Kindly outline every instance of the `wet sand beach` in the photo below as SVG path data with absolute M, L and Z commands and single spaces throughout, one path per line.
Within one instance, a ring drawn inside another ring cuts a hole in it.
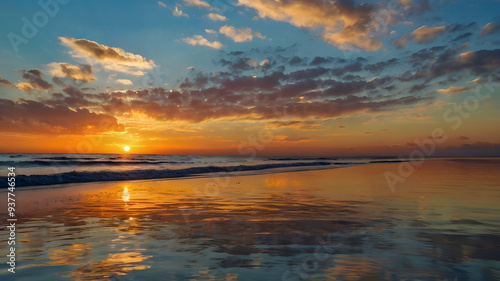
M 500 280 L 500 204 L 500 161 L 493 159 L 443 160 L 427 160 L 393 189 L 388 186 L 384 173 L 390 171 L 397 174 L 400 163 L 368 165 L 335 169 L 226 177 L 223 173 L 213 177 L 188 179 L 133 181 L 76 184 L 40 189 L 16 190 L 17 215 L 16 274 L 8 273 L 6 264 L 0 274 L 0 280 Z M 0 209 L 2 221 L 6 221 L 6 192 L 0 192 Z M 2 227 L 0 241 L 2 253 L 6 252 L 8 230 Z

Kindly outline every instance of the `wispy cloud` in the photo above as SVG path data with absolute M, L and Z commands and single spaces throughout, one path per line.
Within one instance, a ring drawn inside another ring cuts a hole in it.
M 205 29 L 205 32 L 208 34 L 217 35 L 218 33 L 218 31 L 209 29 Z
M 492 34 L 499 33 L 500 31 L 500 23 L 491 23 L 491 22 L 482 27 L 479 37 L 481 37 Z
M 418 43 L 420 44 L 424 44 L 429 43 L 431 42 L 446 30 L 446 26 L 430 27 L 424 25 L 417 29 L 412 32 L 413 39 Z
M 440 35 L 446 31 L 446 26 L 429 27 L 425 25 L 417 29 L 412 32 L 411 34 L 402 36 L 398 39 L 394 41 L 394 45 L 399 48 L 405 47 L 408 43 L 413 42 L 420 44 L 425 44 L 430 43 L 436 39 Z
M 471 88 L 467 87 L 458 87 L 452 86 L 446 89 L 439 89 L 438 92 L 442 93 L 451 94 L 455 94 L 471 90 Z
M 62 44 L 70 48 L 71 48 L 70 54 L 74 57 L 87 58 L 92 59 L 104 67 L 105 69 L 115 71 L 136 75 L 145 75 L 145 70 L 154 68 L 156 66 L 153 60 L 148 60 L 140 55 L 127 52 L 120 48 L 114 47 L 110 47 L 85 39 L 78 39 L 62 37 L 58 37 Z
M 479 77 L 475 79 L 467 82 L 467 83 L 471 83 L 480 84 L 486 82 L 486 80 L 484 78 L 480 77 Z

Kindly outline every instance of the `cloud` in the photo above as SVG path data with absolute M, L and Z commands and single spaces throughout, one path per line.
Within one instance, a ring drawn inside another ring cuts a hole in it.
M 406 46 L 411 40 L 411 37 L 407 35 L 403 35 L 403 36 L 396 40 L 395 40 L 393 44 L 398 48 L 402 48 Z
M 210 20 L 215 21 L 225 21 L 229 20 L 225 16 L 213 13 L 209 13 L 207 16 Z
M 416 68 L 427 62 L 432 59 L 433 59 L 440 56 L 438 55 L 443 52 L 442 51 L 446 50 L 446 46 L 437 46 L 427 49 L 427 48 L 420 50 L 412 54 L 407 58 L 412 68 Z
M 75 81 L 79 80 L 83 82 L 95 81 L 96 79 L 93 73 L 93 67 L 88 64 L 83 64 L 73 65 L 66 63 L 58 62 L 53 62 L 47 65 L 52 69 L 49 70 L 50 74 L 56 77 L 65 78 L 69 78 Z
M 428 97 L 405 96 L 401 97 L 372 97 L 365 95 L 357 96 L 366 88 L 373 88 L 372 82 L 367 85 L 363 82 L 351 83 L 335 81 L 315 81 L 307 80 L 300 82 L 280 84 L 286 75 L 276 72 L 267 76 L 254 78 L 246 76 L 221 77 L 216 75 L 213 80 L 207 80 L 205 76 L 199 76 L 204 81 L 198 84 L 197 79 L 187 81 L 180 86 L 178 91 L 167 92 L 162 88 L 137 91 L 130 90 L 125 93 L 114 93 L 100 96 L 100 104 L 109 113 L 118 112 L 123 113 L 122 109 L 129 110 L 130 114 L 140 113 L 159 121 L 182 121 L 196 123 L 211 120 L 228 120 L 232 119 L 247 120 L 276 120 L 282 112 L 288 118 L 303 118 L 328 119 L 353 114 L 385 111 L 410 106 L 424 102 L 429 101 Z M 114 109 L 113 104 L 121 104 L 120 109 Z
M 230 38 L 235 42 L 241 42 L 252 41 L 253 37 L 252 30 L 249 28 L 243 28 L 237 29 L 234 27 L 226 25 L 223 26 L 218 29 L 220 33 L 225 35 Z
M 398 48 L 403 48 L 409 43 L 413 41 L 419 44 L 426 44 L 431 42 L 435 40 L 438 36 L 446 31 L 446 26 L 430 27 L 425 25 L 415 30 L 409 35 L 403 35 L 392 43 Z
M 460 54 L 457 58 L 456 63 L 457 70 L 466 68 L 470 69 L 473 74 L 488 72 L 496 70 L 500 67 L 500 49 L 496 49 L 494 50 L 480 50 L 475 52 L 471 51 Z
M 468 32 L 463 34 L 462 34 L 452 40 L 451 42 L 460 42 L 460 41 L 464 42 L 470 40 L 468 39 L 474 35 L 470 32 Z
M 266 128 L 273 130 L 281 128 L 290 128 L 294 130 L 305 131 L 309 131 L 316 130 L 322 125 L 314 121 L 304 121 L 292 120 L 290 121 L 274 121 L 266 123 Z
M 312 138 L 308 136 L 287 136 L 287 137 L 282 140 L 282 141 L 293 142 L 297 142 L 306 140 L 310 140 Z
M 395 66 L 399 64 L 400 60 L 396 58 L 393 58 L 386 61 L 382 61 L 374 64 L 369 64 L 364 66 L 364 70 L 371 71 L 369 72 L 375 73 L 379 73 L 388 68 Z
M 398 0 L 398 2 L 399 2 L 403 5 L 405 9 L 409 9 L 411 6 L 411 4 L 412 0 Z
M 457 156 L 459 155 L 463 157 L 485 157 L 500 156 L 500 143 L 477 142 L 472 144 L 463 144 L 457 147 L 449 147 L 441 148 L 436 154 L 436 156 Z
M 413 37 L 413 38 L 417 43 L 422 44 L 430 43 L 431 42 L 446 30 L 446 26 L 430 27 L 429 27 L 425 25 L 415 30 L 411 33 Z
M 27 92 L 31 91 L 32 89 L 51 90 L 53 89 L 53 85 L 48 82 L 44 80 L 43 76 L 42 71 L 38 69 L 26 70 L 20 69 L 22 70 L 16 70 L 16 72 L 21 73 L 23 78 L 29 81 L 27 82 L 21 82 L 16 86 L 21 90 Z
M 133 84 L 131 80 L 127 79 L 117 79 L 116 82 L 120 84 L 127 85 L 131 85 Z
M 346 116 L 372 114 L 428 104 L 437 97 L 433 95 L 421 95 L 417 93 L 408 93 L 392 85 L 394 78 L 384 76 L 367 81 L 360 77 L 349 81 L 331 79 L 332 75 L 322 76 L 322 72 L 328 73 L 332 69 L 319 67 L 308 69 L 301 69 L 285 74 L 285 67 L 275 63 L 275 59 L 255 58 L 244 57 L 245 53 L 237 52 L 229 54 L 218 63 L 229 68 L 216 73 L 205 73 L 195 70 L 174 90 L 169 91 L 160 87 L 141 90 L 132 90 L 93 94 L 81 93 L 72 89 L 65 89 L 64 95 L 59 94 L 43 102 L 52 106 L 62 105 L 70 107 L 81 106 L 101 107 L 106 113 L 121 115 L 126 114 L 130 116 L 139 115 L 162 122 L 178 121 L 196 123 L 214 120 L 260 120 L 264 121 L 289 120 L 314 119 L 316 123 L 289 123 L 285 121 L 281 124 L 269 124 L 269 126 L 284 127 L 302 131 L 318 130 L 321 125 L 317 121 Z M 346 69 L 364 69 L 365 60 L 357 59 L 346 65 Z M 256 67 L 269 67 L 257 77 L 245 72 L 255 71 Z M 289 58 L 282 58 L 281 61 L 288 63 Z M 390 94 L 385 93 L 392 84 Z M 339 61 L 335 57 L 331 61 Z
M 276 62 L 288 63 L 290 59 L 286 57 L 274 58 L 268 54 L 279 53 L 283 56 L 286 52 L 273 48 L 267 51 L 250 51 L 253 57 L 246 57 L 246 52 L 221 53 L 224 57 L 218 62 L 224 69 L 214 73 L 204 73 L 198 70 L 189 71 L 189 77 L 183 80 L 180 85 L 170 91 L 161 87 L 138 90 L 115 91 L 100 93 L 86 93 L 72 87 L 66 87 L 63 91 L 41 99 L 44 105 L 54 108 L 59 107 L 100 109 L 110 115 L 142 116 L 161 122 L 180 121 L 194 123 L 216 120 L 261 120 L 270 122 L 278 120 L 284 122 L 269 125 L 304 131 L 317 130 L 322 126 L 317 121 L 360 114 L 368 115 L 427 104 L 435 99 L 437 95 L 428 95 L 403 91 L 407 86 L 400 87 L 398 82 L 391 76 L 382 76 L 368 80 L 359 76 L 348 79 L 333 79 L 332 72 L 357 72 L 371 70 L 377 71 L 399 63 L 390 59 L 372 64 L 367 64 L 368 60 L 360 58 L 349 60 L 331 57 L 320 59 L 301 59 L 306 65 L 293 71 L 285 72 L 285 67 Z M 204 37 L 192 37 L 192 45 L 201 45 Z M 315 123 L 293 123 L 293 120 L 315 120 Z M 310 60 L 316 60 L 319 66 L 306 66 Z M 326 61 L 333 63 L 337 66 L 333 68 L 324 66 Z M 116 83 L 118 77 L 112 76 L 108 81 Z M 249 74 L 260 69 L 259 75 Z M 456 53 L 449 57 L 457 57 Z
M 487 36 L 488 35 L 498 33 L 500 32 L 500 23 L 489 23 L 482 27 L 479 37 Z
M 231 72 L 238 73 L 242 71 L 253 70 L 257 68 L 260 68 L 259 62 L 257 60 L 246 57 L 240 57 L 235 60 L 229 60 L 221 59 L 219 63 L 223 66 L 227 66 L 229 67 Z M 264 65 L 268 62 L 262 60 L 261 64 Z
M 470 138 L 466 136 L 461 136 L 457 139 L 461 140 L 465 140 L 463 141 L 468 140 L 470 139 Z
M 116 71 L 136 75 L 142 75 L 147 74 L 143 71 L 156 67 L 156 66 L 153 60 L 148 60 L 140 55 L 127 52 L 120 48 L 110 47 L 91 41 L 84 39 L 79 39 L 60 37 L 59 38 L 62 44 L 72 49 L 70 53 L 74 57 L 80 57 L 89 58 L 94 60 L 108 70 Z
M 423 0 L 416 3 L 411 3 L 414 1 L 408 0 L 399 0 L 400 3 L 404 6 L 404 10 L 411 16 L 416 15 L 420 15 L 426 12 L 434 10 L 431 4 L 428 0 Z
M 500 49 L 472 51 L 467 52 L 456 55 L 461 49 L 451 48 L 443 50 L 443 46 L 429 50 L 425 49 L 411 55 L 410 60 L 414 69 L 406 72 L 398 76 L 399 81 L 407 82 L 419 79 L 424 79 L 428 82 L 439 77 L 449 74 L 461 71 L 469 72 L 473 75 L 480 76 L 485 76 L 485 74 L 491 74 L 500 68 Z
M 218 31 L 209 29 L 205 29 L 205 31 L 207 34 L 211 34 L 216 35 L 218 34 Z
M 285 121 L 287 122 L 281 121 L 274 121 L 266 123 L 266 127 L 270 129 L 276 129 L 284 127 L 293 127 L 300 126 L 300 123 L 301 125 L 303 121 L 299 121 L 296 120 L 292 121 Z
M 438 89 L 438 92 L 442 93 L 451 94 L 455 94 L 471 90 L 471 88 L 467 87 L 456 87 L 452 86 L 446 89 Z
M 211 8 L 210 4 L 204 1 L 200 0 L 184 0 L 185 5 L 188 6 L 192 7 L 193 6 L 200 8 L 202 8 L 211 9 Z
M 173 15 L 177 17 L 184 17 L 188 18 L 190 16 L 187 14 L 183 13 L 183 11 L 178 9 L 178 7 L 175 7 L 174 11 L 173 9 Z
M 27 100 L 23 100 L 16 102 L 4 99 L 0 99 L 0 112 L 2 112 L 2 116 L 0 116 L 0 130 L 6 132 L 34 133 L 47 134 L 73 134 L 96 133 L 110 131 L 123 131 L 123 125 L 119 124 L 116 118 L 110 115 L 94 113 L 84 108 L 71 109 L 64 106 L 59 106 L 51 107 L 35 101 Z
M 167 8 L 167 5 L 164 3 L 160 1 L 158 1 L 158 4 L 160 7 Z
M 257 32 L 254 32 L 255 37 L 256 37 L 260 39 L 266 39 L 266 36 L 264 36 L 259 32 L 255 31 Z
M 220 49 L 224 46 L 219 41 L 215 41 L 211 42 L 204 38 L 203 36 L 199 35 L 195 35 L 192 37 L 184 38 L 183 41 L 188 44 L 194 46 L 196 45 L 205 46 L 216 49 Z
M 467 82 L 467 83 L 471 83 L 480 84 L 486 82 L 486 80 L 484 78 L 480 77 L 479 77 L 475 79 Z
M 477 24 L 476 22 L 472 22 L 468 24 L 454 23 L 447 26 L 446 25 L 446 30 L 451 33 L 456 32 L 464 32 L 475 28 Z
M 8 80 L 2 78 L 1 74 L 0 76 L 0 86 L 4 87 L 13 88 L 17 88 L 15 84 L 12 82 Z
M 350 50 L 361 49 L 367 51 L 376 51 L 382 47 L 382 42 L 375 37 L 385 32 L 385 27 L 393 22 L 393 12 L 386 10 L 376 10 L 373 5 L 365 3 L 355 6 L 353 1 L 333 1 L 311 0 L 284 1 L 264 0 L 238 0 L 238 4 L 255 9 L 261 18 L 269 18 L 276 21 L 287 22 L 300 28 L 306 28 L 312 30 L 322 29 L 321 36 L 325 42 L 338 48 L 344 50 Z M 377 17 L 377 12 L 384 13 L 384 16 Z
M 345 59 L 333 57 L 324 57 L 316 56 L 309 64 L 309 65 L 314 66 L 325 64 L 334 63 L 334 62 L 337 63 L 342 64 L 340 63 L 344 63 L 347 61 Z M 298 63 L 303 59 L 300 59 L 299 57 L 295 57 L 292 59 L 297 60 L 297 64 Z M 294 61 L 290 61 L 289 63 L 293 65 L 294 63 Z

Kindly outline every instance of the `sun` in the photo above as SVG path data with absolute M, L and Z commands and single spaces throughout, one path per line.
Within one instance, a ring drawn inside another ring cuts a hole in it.
M 129 146 L 125 146 L 124 148 L 123 146 L 124 151 L 128 152 L 130 149 L 130 147 Z

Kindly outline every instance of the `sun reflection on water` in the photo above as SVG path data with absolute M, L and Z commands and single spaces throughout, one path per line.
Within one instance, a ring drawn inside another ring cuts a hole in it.
M 129 202 L 130 198 L 130 195 L 127 187 L 124 187 L 124 189 L 122 193 L 122 200 L 125 202 Z

